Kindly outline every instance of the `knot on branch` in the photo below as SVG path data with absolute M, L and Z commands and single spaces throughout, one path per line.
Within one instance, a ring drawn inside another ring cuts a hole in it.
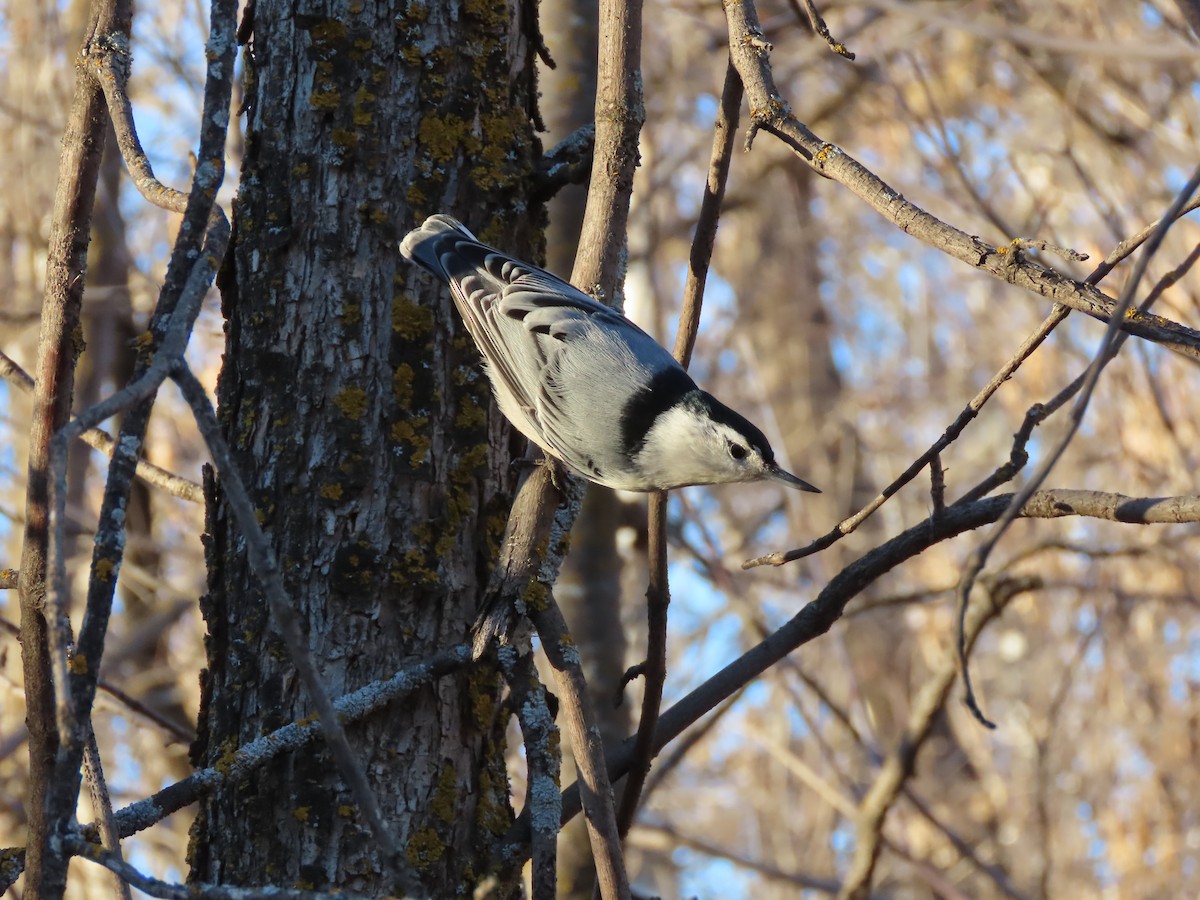
M 744 151 L 749 152 L 758 131 L 765 127 L 777 126 L 792 116 L 792 111 L 789 104 L 777 93 L 773 92 L 768 96 L 766 106 L 756 106 L 752 104 L 750 110 L 751 124 L 748 130 L 744 146 Z
M 116 32 L 95 35 L 81 50 L 79 62 L 90 64 L 114 78 L 123 86 L 130 74 L 131 60 L 129 39 L 128 35 Z
M 764 33 L 756 26 L 752 26 L 742 38 L 742 43 L 753 50 L 760 58 L 765 58 L 773 50 L 773 46 L 765 37 Z

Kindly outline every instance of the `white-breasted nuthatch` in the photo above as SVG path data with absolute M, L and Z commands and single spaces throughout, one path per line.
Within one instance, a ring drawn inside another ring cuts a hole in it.
M 618 312 L 599 303 L 555 275 L 479 242 L 460 222 L 446 215 L 433 215 L 401 241 L 401 254 L 449 284 L 456 306 L 485 361 L 486 369 L 502 412 L 528 439 L 587 479 L 617 489 L 636 491 L 663 490 L 691 485 L 777 480 L 802 491 L 819 492 L 815 487 L 779 467 L 766 437 L 757 427 L 701 389 L 674 358 L 648 334 Z

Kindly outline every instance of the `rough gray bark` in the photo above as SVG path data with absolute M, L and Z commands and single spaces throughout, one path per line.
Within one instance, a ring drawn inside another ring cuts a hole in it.
M 530 257 L 540 221 L 526 200 L 526 177 L 540 149 L 532 130 L 529 43 L 518 36 L 519 4 L 385 7 L 330 1 L 297 17 L 280 0 L 258 0 L 246 91 L 246 151 L 235 217 L 235 241 L 221 282 L 229 342 L 219 388 L 220 411 L 330 695 L 343 694 L 465 638 L 506 521 L 513 479 L 508 426 L 494 409 L 478 357 L 444 290 L 400 264 L 395 239 L 429 214 L 443 209 L 462 218 L 480 237 Z M 497 675 L 477 666 L 348 731 L 398 843 L 434 898 L 472 892 L 488 869 L 489 850 L 511 821 Z M 382 859 L 327 755 L 309 752 L 286 757 L 241 788 L 216 796 L 201 808 L 191 854 L 192 877 L 201 881 L 337 887 L 378 895 L 390 889 Z M 195 763 L 212 764 L 231 748 L 309 712 L 223 505 L 215 505 L 209 527 L 209 662 Z M 513 873 L 506 873 L 495 892 L 506 897 L 519 889 Z

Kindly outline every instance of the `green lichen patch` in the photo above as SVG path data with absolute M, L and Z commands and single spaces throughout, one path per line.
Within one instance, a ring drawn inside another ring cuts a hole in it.
M 345 417 L 353 421 L 361 420 L 367 409 L 367 395 L 364 389 L 356 387 L 347 387 L 334 396 L 334 404 Z

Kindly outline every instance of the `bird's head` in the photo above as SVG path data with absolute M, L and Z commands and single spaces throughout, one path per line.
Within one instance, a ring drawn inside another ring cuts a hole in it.
M 754 425 L 704 391 L 694 390 L 660 415 L 647 433 L 645 443 L 638 457 L 639 464 L 662 489 L 694 485 L 776 480 L 798 490 L 819 493 L 819 489 L 780 468 L 764 434 Z

